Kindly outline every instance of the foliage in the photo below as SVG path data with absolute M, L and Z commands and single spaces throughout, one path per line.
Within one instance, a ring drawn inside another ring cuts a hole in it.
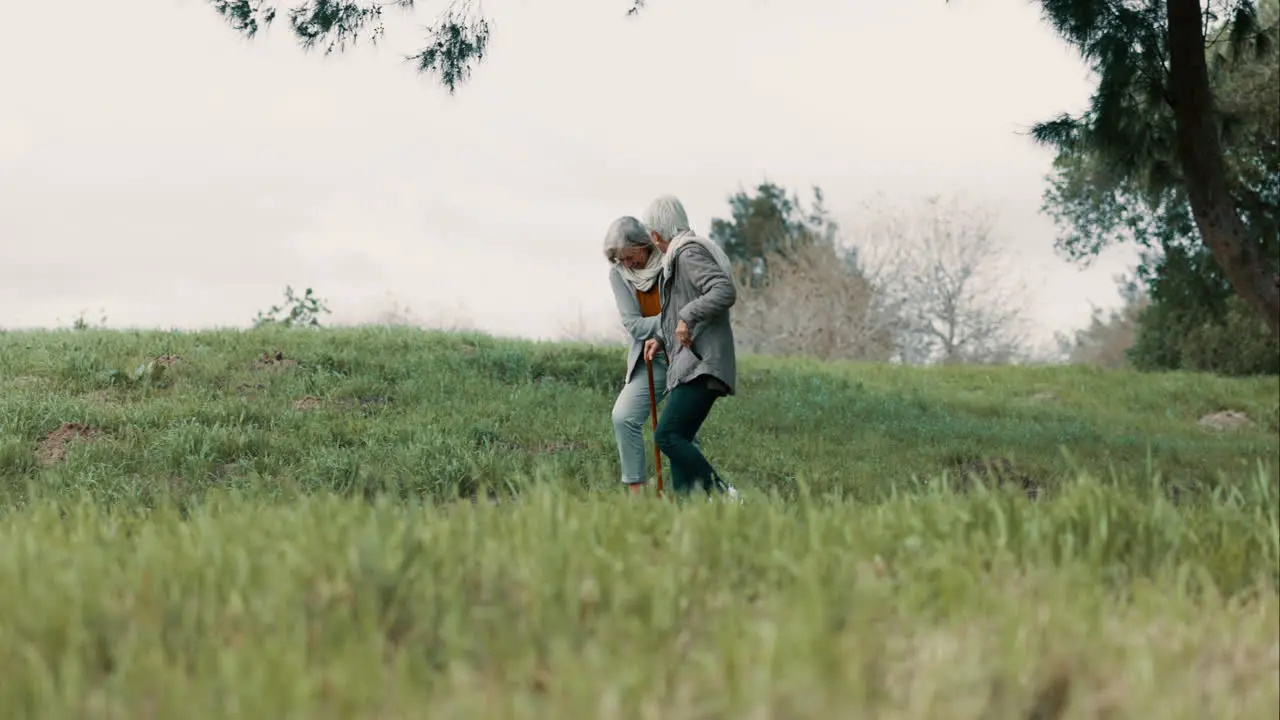
M 1088 142 L 1069 143 L 1059 149 L 1043 206 L 1063 230 L 1056 247 L 1064 256 L 1085 264 L 1110 244 L 1133 243 L 1143 251 L 1138 279 L 1148 288 L 1151 306 L 1144 314 L 1135 348 L 1138 366 L 1150 369 L 1194 369 L 1182 359 L 1197 356 L 1197 371 L 1269 372 L 1274 365 L 1264 353 L 1252 353 L 1257 362 L 1235 355 L 1240 339 L 1225 331 L 1235 291 L 1216 259 L 1198 235 L 1172 146 L 1173 122 L 1171 109 L 1162 100 L 1142 106 L 1125 106 L 1140 120 L 1133 132 L 1143 131 L 1167 140 L 1147 142 L 1142 154 L 1126 157 L 1134 166 L 1124 166 L 1114 153 Z M 1280 94 L 1280 68 L 1271 57 L 1236 57 L 1224 51 L 1235 25 L 1223 25 L 1210 38 L 1217 110 L 1236 206 L 1253 236 L 1253 246 L 1275 268 L 1280 260 L 1277 204 L 1280 200 L 1280 111 L 1275 100 Z M 1256 22 L 1261 29 L 1253 40 L 1267 46 L 1277 41 L 1277 2 L 1270 0 L 1261 4 Z M 1265 324 L 1231 320 L 1252 347 L 1276 346 Z M 1220 337 L 1226 344 L 1217 348 L 1202 346 L 1183 352 L 1192 335 L 1199 344 Z
M 787 258 L 814 244 L 833 246 L 838 228 L 825 206 L 821 188 L 814 186 L 812 205 L 807 211 L 794 193 L 789 197 L 784 189 L 768 180 L 758 184 L 754 196 L 740 190 L 729 197 L 730 219 L 713 218 L 709 237 L 720 245 L 734 262 L 745 269 L 753 284 L 765 282 L 768 276 L 767 262 L 775 258 Z
M 1182 368 L 1194 371 L 1219 373 L 1229 375 L 1248 375 L 1255 374 L 1280 375 L 1280 340 L 1268 333 L 1264 325 L 1244 304 L 1237 296 L 1228 297 L 1226 315 L 1222 322 L 1206 322 L 1191 328 L 1182 347 Z
M 260 311 L 254 321 L 254 326 L 277 325 L 288 327 L 300 326 L 309 327 L 320 327 L 319 315 L 331 313 L 324 301 L 313 294 L 312 288 L 308 287 L 302 296 L 296 296 L 290 285 L 285 287 L 285 304 L 281 306 L 273 306 L 265 313 Z M 287 313 L 282 318 L 280 313 Z
M 1056 247 L 1071 260 L 1086 262 L 1109 245 L 1130 242 L 1155 253 L 1177 247 L 1187 253 L 1201 250 L 1172 145 L 1173 113 L 1163 100 L 1108 110 L 1107 101 L 1119 101 L 1101 93 L 1094 101 L 1097 107 L 1083 118 L 1064 118 L 1037 126 L 1038 137 L 1059 147 L 1043 207 L 1064 229 Z M 1280 112 L 1273 100 L 1280 95 L 1280 70 L 1270 58 L 1231 60 L 1215 52 L 1215 90 L 1219 123 L 1232 172 L 1235 199 L 1267 257 L 1274 257 L 1280 196 Z M 1275 0 L 1262 4 L 1265 29 L 1256 36 L 1266 46 L 1279 40 Z M 1123 153 L 1100 140 L 1096 144 L 1090 139 L 1095 131 L 1112 144 L 1130 148 Z M 1107 121 L 1095 129 L 1091 125 L 1100 113 Z M 1138 138 L 1115 137 L 1123 132 L 1141 133 Z M 1126 124 L 1111 115 L 1125 115 Z M 1221 270 L 1210 265 L 1221 279 Z M 1120 130 L 1107 123 L 1120 123 Z M 1123 97 L 1132 103 L 1132 94 Z
M 1154 261 L 1149 253 L 1139 272 L 1149 302 L 1138 317 L 1137 333 L 1131 354 L 1135 368 L 1148 371 L 1180 369 L 1227 374 L 1274 374 L 1280 353 L 1280 340 L 1269 331 L 1265 323 L 1245 307 L 1226 281 L 1206 248 L 1170 245 Z
M 1136 279 L 1124 279 L 1122 283 L 1123 305 L 1106 316 L 1095 309 L 1089 326 L 1059 340 L 1062 352 L 1070 362 L 1112 369 L 1129 367 L 1142 371 L 1181 370 L 1235 376 L 1280 374 L 1280 343 L 1238 297 L 1227 293 L 1219 300 L 1226 307 L 1222 314 L 1205 310 L 1206 306 L 1173 299 L 1153 301 L 1151 290 Z
M 1204 185 L 1217 178 L 1187 177 L 1178 141 L 1179 121 L 1170 72 L 1170 20 L 1162 0 L 1108 0 L 1086 4 L 1077 0 L 1042 0 L 1041 6 L 1054 29 L 1080 51 L 1100 79 L 1088 110 L 1078 118 L 1066 115 L 1034 127 L 1034 138 L 1059 150 L 1043 208 L 1065 228 L 1058 250 L 1074 260 L 1085 261 L 1116 242 L 1136 242 L 1147 254 L 1142 273 L 1153 289 L 1153 303 L 1172 293 L 1159 285 L 1200 285 L 1192 294 L 1212 294 L 1221 320 L 1227 294 L 1251 298 L 1259 291 L 1250 283 L 1245 294 L 1239 280 L 1229 281 L 1223 261 L 1229 255 L 1251 279 L 1280 270 L 1280 139 L 1276 135 L 1280 74 L 1271 51 L 1278 41 L 1276 0 L 1211 3 L 1204 9 L 1212 87 L 1211 132 L 1220 137 L 1230 208 L 1218 208 L 1237 217 L 1244 233 L 1212 253 L 1193 219 L 1189 179 Z M 1198 261 L 1194 274 L 1179 277 L 1163 260 L 1173 254 Z M 1191 309 L 1183 305 L 1172 312 L 1185 313 Z
M 1134 368 L 1147 371 L 1176 369 L 1233 376 L 1250 375 L 1280 375 L 1280 343 L 1267 329 L 1264 323 L 1234 295 L 1225 299 L 1226 310 L 1222 316 L 1194 312 L 1180 313 L 1173 303 L 1152 304 L 1139 315 L 1139 331 L 1130 354 Z
M 375 45 L 385 33 L 384 11 L 393 9 L 412 14 L 419 3 L 414 0 L 208 0 L 213 9 L 236 31 L 251 39 L 272 25 L 282 6 L 286 6 L 290 27 L 301 48 L 309 51 L 321 46 L 325 55 L 346 50 L 364 39 Z M 422 74 L 434 74 L 451 95 L 468 79 L 475 66 L 484 59 L 491 35 L 490 23 L 476 0 L 447 0 L 448 4 L 433 23 L 425 27 L 427 42 L 419 51 L 406 57 Z M 626 16 L 636 15 L 645 4 L 645 0 L 632 0 Z
M 1079 50 L 1100 80 L 1088 110 L 1078 118 L 1065 114 L 1036 126 L 1032 136 L 1070 156 L 1072 151 L 1085 153 L 1096 170 L 1121 183 L 1130 182 L 1147 193 L 1145 199 L 1156 200 L 1165 192 L 1185 187 L 1174 146 L 1175 120 L 1168 85 L 1169 54 L 1165 3 L 1159 0 L 1104 0 L 1087 3 L 1076 0 L 1040 0 L 1044 13 L 1055 30 Z M 1208 4 L 1204 22 L 1218 27 L 1210 34 L 1207 52 L 1211 54 L 1218 84 L 1230 83 L 1238 73 L 1258 83 L 1260 69 L 1269 66 L 1275 41 L 1275 0 L 1264 0 L 1262 22 L 1255 3 L 1250 0 Z M 1218 105 L 1219 130 L 1237 152 L 1258 151 L 1258 128 L 1239 133 L 1244 114 L 1256 111 L 1258 99 L 1227 94 L 1228 102 Z M 1220 13 L 1225 13 L 1230 21 L 1219 25 Z

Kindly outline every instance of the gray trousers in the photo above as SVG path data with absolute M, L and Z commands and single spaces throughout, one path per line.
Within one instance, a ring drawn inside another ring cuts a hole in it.
M 647 453 L 644 438 L 644 428 L 651 423 L 650 414 L 648 380 L 645 363 L 641 361 L 637 365 L 615 401 L 612 412 L 612 418 L 621 468 L 621 481 L 625 484 L 644 483 L 647 479 Z M 664 400 L 667 369 L 663 356 L 659 355 L 653 362 L 653 375 L 655 388 L 655 400 L 659 406 Z M 700 445 L 696 434 L 693 442 L 695 446 Z

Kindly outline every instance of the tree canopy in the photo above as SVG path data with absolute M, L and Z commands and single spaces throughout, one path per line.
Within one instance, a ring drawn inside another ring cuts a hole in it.
M 1227 365 L 1204 365 L 1227 355 L 1202 345 L 1212 340 L 1230 344 L 1277 348 L 1264 323 L 1249 320 L 1249 305 L 1234 301 L 1239 294 L 1197 228 L 1175 142 L 1176 122 L 1172 107 L 1161 98 L 1141 104 L 1130 96 L 1122 131 L 1146 137 L 1128 144 L 1114 143 L 1129 150 L 1117 154 L 1108 144 L 1085 141 L 1060 142 L 1042 207 L 1062 229 L 1056 248 L 1068 258 L 1085 264 L 1109 245 L 1131 243 L 1142 251 L 1138 277 L 1151 301 L 1140 313 L 1133 362 L 1145 369 L 1194 369 L 1237 373 L 1274 371 L 1275 361 L 1232 361 Z M 1280 43 L 1280 1 L 1263 0 L 1257 8 L 1254 52 L 1233 52 L 1234 15 L 1210 27 L 1205 48 L 1214 103 L 1211 114 L 1222 146 L 1227 187 L 1245 234 L 1241 244 L 1255 254 L 1262 274 L 1275 274 L 1280 253 L 1280 136 L 1280 67 L 1268 52 L 1257 53 L 1257 45 L 1268 48 Z M 1069 132 L 1089 133 L 1088 117 L 1065 123 Z M 1266 351 L 1251 354 L 1265 360 Z
M 753 196 L 742 190 L 728 197 L 731 215 L 728 219 L 716 218 L 712 220 L 709 236 L 724 248 L 731 260 L 749 270 L 753 280 L 763 280 L 767 272 L 768 259 L 775 257 L 784 257 L 815 243 L 833 244 L 838 227 L 825 208 L 822 190 L 814 186 L 812 203 L 807 210 L 796 194 L 788 195 L 785 189 L 765 180 L 758 185 Z
M 1172 257 L 1204 286 L 1223 282 L 1280 336 L 1280 290 L 1274 282 L 1280 259 L 1277 202 L 1280 192 L 1274 51 L 1277 42 L 1275 0 L 1263 0 L 1261 11 L 1253 0 L 1212 1 L 1202 10 L 1197 0 L 1040 0 L 1046 17 L 1057 32 L 1079 50 L 1099 79 L 1088 109 L 1079 116 L 1064 115 L 1034 127 L 1034 139 L 1059 150 L 1044 206 L 1068 229 L 1058 248 L 1074 259 L 1086 259 L 1118 240 L 1131 240 L 1147 251 L 1148 259 Z

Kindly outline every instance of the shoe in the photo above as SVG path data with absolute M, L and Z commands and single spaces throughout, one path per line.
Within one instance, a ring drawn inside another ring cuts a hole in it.
M 740 493 L 733 485 L 719 478 L 715 479 L 715 487 L 723 496 L 725 501 L 739 504 L 743 503 Z M 714 495 L 709 493 L 709 501 L 714 501 Z

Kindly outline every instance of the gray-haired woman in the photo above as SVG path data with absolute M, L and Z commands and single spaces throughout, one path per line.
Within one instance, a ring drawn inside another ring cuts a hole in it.
M 639 494 L 647 480 L 643 426 L 649 415 L 649 383 L 643 356 L 644 341 L 658 337 L 660 330 L 660 280 L 663 264 L 663 254 L 654 244 L 646 227 L 634 217 L 624 216 L 614 221 L 607 230 L 604 243 L 605 256 L 611 266 L 609 277 L 623 326 L 630 339 L 624 385 L 614 404 L 612 418 L 621 466 L 621 480 L 632 493 Z M 665 391 L 667 366 L 665 356 L 659 355 L 652 360 L 655 400 L 661 402 Z

